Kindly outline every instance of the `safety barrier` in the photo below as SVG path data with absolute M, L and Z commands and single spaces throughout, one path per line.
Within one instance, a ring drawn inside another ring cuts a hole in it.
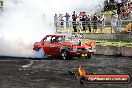
M 111 25 L 111 24 L 110 20 L 109 22 L 101 23 L 97 21 L 98 22 L 89 21 L 91 22 L 85 21 L 55 21 L 54 23 L 54 27 L 57 33 L 58 32 L 66 32 L 75 33 L 73 32 L 78 33 L 106 33 L 110 34 L 113 33 L 113 29 Z M 116 27 L 117 33 L 130 33 L 132 30 L 132 20 L 118 20 L 116 24 Z M 97 26 L 97 30 L 96 32 L 94 31 Z

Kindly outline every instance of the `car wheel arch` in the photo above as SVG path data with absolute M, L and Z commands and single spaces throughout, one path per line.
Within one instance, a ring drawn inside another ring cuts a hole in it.
M 73 58 L 72 55 L 71 56 L 66 48 L 64 49 L 63 50 L 62 48 L 61 53 L 66 52 L 66 54 L 67 54 L 65 59 L 69 59 L 69 60 Z M 63 59 L 64 59 L 64 58 L 63 57 Z
M 41 48 L 42 47 L 38 47 L 38 52 Z

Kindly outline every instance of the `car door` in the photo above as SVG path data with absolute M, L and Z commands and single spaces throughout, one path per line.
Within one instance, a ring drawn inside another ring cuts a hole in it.
M 52 41 L 50 45 L 50 54 L 54 56 L 58 56 L 60 53 L 60 44 L 57 39 L 58 38 L 54 36 L 53 38 L 52 36 Z
M 48 55 L 51 55 L 50 50 L 51 46 L 51 42 L 52 36 L 47 36 L 43 41 L 43 48 L 44 52 Z

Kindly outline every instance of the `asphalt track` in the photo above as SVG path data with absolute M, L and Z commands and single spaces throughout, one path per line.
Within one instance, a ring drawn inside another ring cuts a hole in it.
M 132 83 L 124 84 L 79 84 L 79 82 L 73 77 L 68 74 L 68 71 L 74 71 L 77 67 L 81 65 L 83 67 L 84 67 L 87 72 L 87 73 L 100 74 L 130 74 L 132 77 L 132 58 L 128 57 L 123 57 L 103 56 L 94 56 L 94 58 L 92 59 L 79 59 L 75 58 L 74 60 L 59 60 L 56 58 L 51 58 L 44 60 L 29 60 L 32 58 L 27 58 L 7 57 L 0 57 L 0 88 L 132 88 Z

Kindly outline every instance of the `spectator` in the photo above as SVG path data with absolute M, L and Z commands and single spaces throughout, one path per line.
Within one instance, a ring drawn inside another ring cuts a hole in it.
M 76 23 L 77 15 L 75 13 L 75 11 L 74 11 L 72 16 L 73 22 L 72 21 L 74 32 L 77 32 L 77 27 L 76 29 L 77 24 Z
M 118 15 L 114 13 L 113 13 L 111 17 L 111 25 L 112 29 L 114 32 L 113 31 L 114 34 L 117 33 L 117 27 Z
M 91 34 L 91 19 L 89 15 L 87 17 L 87 22 L 86 22 L 88 29 L 89 27 L 89 31 Z
M 63 18 L 62 14 L 59 14 L 58 18 L 59 22 L 59 28 L 63 29 L 62 28 L 62 24 L 61 26 L 62 23 L 60 22 L 64 22 L 63 21 L 62 17 Z
M 82 20 L 83 12 L 80 12 L 79 16 L 80 22 Z
M 60 21 L 60 26 L 62 30 L 64 27 L 64 23 L 63 16 Z
M 78 25 L 81 33 L 82 30 L 83 32 L 82 26 L 82 22 L 83 12 L 80 12 L 78 19 L 79 20 Z
M 93 33 L 96 33 L 97 31 L 97 23 L 98 19 L 95 13 L 92 20 L 93 22 Z
M 87 17 L 87 14 L 86 16 L 85 12 L 83 12 L 82 21 L 83 32 L 84 30 L 86 33 L 86 23 L 87 19 L 86 21 Z
M 102 33 L 105 25 L 105 18 L 103 14 L 102 13 L 100 17 L 99 15 L 98 21 L 99 19 L 99 28 L 101 33 Z
M 82 29 L 81 27 L 80 16 L 80 15 L 79 13 L 79 17 L 78 15 L 76 21 L 77 27 L 77 29 L 80 33 Z
M 58 26 L 57 24 L 58 24 L 57 20 L 58 22 L 58 18 L 56 13 L 54 16 L 54 26 L 56 30 Z
M 132 20 L 132 0 L 131 1 L 129 0 L 128 5 L 129 14 L 128 15 L 128 19 Z
M 122 11 L 122 15 L 123 19 L 127 19 L 128 17 L 129 12 L 127 4 L 123 4 Z
M 69 18 L 70 16 L 67 12 L 66 15 L 63 17 L 66 17 L 66 27 L 68 30 L 69 26 Z
M 121 11 L 122 7 L 122 3 L 117 3 L 117 9 L 118 19 L 121 19 L 122 18 L 121 13 L 122 15 L 122 9 Z
M 132 0 L 131 1 L 129 0 L 128 5 L 129 12 L 132 13 Z

